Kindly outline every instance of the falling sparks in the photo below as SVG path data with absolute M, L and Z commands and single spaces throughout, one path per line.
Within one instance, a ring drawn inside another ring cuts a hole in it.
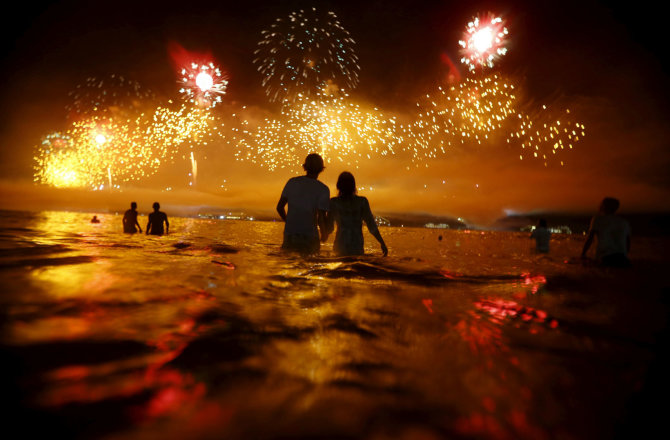
M 294 100 L 300 97 L 313 96 L 327 90 L 331 92 L 342 88 L 350 90 L 356 87 L 359 81 L 358 74 L 359 70 L 358 59 L 353 49 L 355 43 L 346 29 L 342 27 L 334 12 L 323 13 L 313 8 L 291 13 L 286 19 L 278 18 L 269 29 L 262 32 L 262 38 L 255 53 L 254 63 L 258 65 L 258 70 L 264 77 L 262 83 L 270 100 L 275 101 Z
M 195 104 L 201 107 L 208 108 L 213 107 L 222 101 L 222 97 L 226 92 L 228 82 L 220 69 L 210 62 L 206 64 L 191 63 L 190 68 L 183 68 L 181 72 L 182 77 L 181 82 L 182 86 L 180 91 L 184 96 L 187 101 Z
M 402 127 L 403 137 L 406 141 L 405 148 L 411 152 L 415 162 L 447 153 L 447 147 L 457 143 L 474 142 L 480 144 L 488 141 L 491 133 L 502 128 L 509 116 L 515 114 L 516 95 L 514 85 L 495 74 L 481 79 L 467 78 L 462 82 L 447 89 L 439 88 L 435 96 L 427 95 L 417 105 L 419 112 L 412 123 Z
M 349 101 L 346 94 L 338 97 L 319 95 L 315 97 L 298 96 L 295 102 L 286 102 L 278 118 L 267 118 L 256 128 L 247 127 L 245 121 L 235 141 L 237 159 L 261 164 L 270 170 L 294 167 L 298 169 L 306 154 L 319 151 L 327 162 L 337 161 L 349 165 L 356 166 L 360 160 L 369 159 L 374 156 L 394 154 L 394 149 L 399 140 L 396 136 L 396 119 L 385 117 L 378 109 L 364 109 L 359 105 Z
M 466 28 L 464 39 L 459 41 L 463 55 L 460 61 L 467 65 L 469 70 L 473 71 L 478 67 L 482 66 L 493 67 L 494 63 L 496 59 L 506 54 L 507 50 L 505 46 L 508 33 L 507 29 L 503 24 L 502 18 L 491 15 L 480 18 L 478 17 L 469 22 Z
M 117 74 L 112 74 L 103 78 L 89 77 L 83 83 L 79 84 L 68 94 L 71 101 L 66 107 L 70 120 L 77 120 L 97 116 L 133 117 L 145 107 L 152 104 L 155 99 L 154 94 L 149 90 L 142 87 L 138 82 Z
M 555 160 L 565 151 L 573 149 L 574 145 L 582 139 L 586 134 L 584 125 L 572 119 L 568 110 L 561 114 L 561 119 L 557 118 L 556 113 L 549 111 L 545 105 L 542 109 L 534 113 L 532 117 L 521 112 L 517 116 L 516 124 L 506 140 L 510 144 L 517 145 L 522 149 L 519 156 L 520 160 L 529 159 L 542 161 L 546 167 L 550 161 Z M 564 161 L 560 159 L 560 166 L 564 165 Z

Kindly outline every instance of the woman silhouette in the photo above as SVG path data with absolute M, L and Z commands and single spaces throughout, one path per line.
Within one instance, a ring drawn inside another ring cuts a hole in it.
M 364 241 L 362 231 L 362 223 L 365 222 L 369 231 L 379 242 L 384 256 L 388 255 L 388 250 L 374 220 L 367 198 L 356 195 L 356 185 L 354 176 L 348 172 L 342 172 L 339 176 L 336 186 L 338 190 L 338 196 L 330 199 L 330 209 L 327 219 L 327 230 L 328 234 L 334 230 L 334 224 L 338 224 L 333 249 L 337 255 L 364 255 Z M 327 235 L 323 238 L 324 242 Z

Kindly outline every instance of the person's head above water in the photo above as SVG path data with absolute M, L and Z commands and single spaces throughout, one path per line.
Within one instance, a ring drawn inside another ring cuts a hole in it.
M 542 218 L 538 220 L 538 227 L 542 227 L 547 228 L 547 223 L 546 219 Z
M 303 165 L 303 168 L 308 174 L 317 175 L 322 172 L 325 167 L 324 162 L 321 156 L 316 153 L 312 153 L 307 156 Z
M 137 203 L 135 202 L 131 202 L 131 209 L 135 210 L 137 207 Z
M 602 201 L 599 210 L 604 214 L 613 214 L 619 209 L 620 203 L 618 199 L 610 197 L 605 197 Z
M 354 176 L 349 172 L 345 172 L 340 173 L 336 186 L 340 197 L 345 197 L 354 195 L 356 192 L 356 185 Z
M 160 209 L 160 204 L 158 202 L 154 202 L 153 205 L 152 204 L 154 210 L 157 211 Z

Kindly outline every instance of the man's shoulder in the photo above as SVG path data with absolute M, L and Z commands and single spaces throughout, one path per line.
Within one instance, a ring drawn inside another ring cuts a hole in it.
M 322 182 L 318 180 L 315 181 L 318 182 L 318 185 L 320 189 L 324 189 L 330 193 L 329 187 Z
M 303 187 L 312 188 L 317 188 L 320 190 L 326 190 L 330 193 L 328 186 L 323 183 L 320 180 L 305 176 L 297 176 L 288 180 L 287 185 L 298 185 Z

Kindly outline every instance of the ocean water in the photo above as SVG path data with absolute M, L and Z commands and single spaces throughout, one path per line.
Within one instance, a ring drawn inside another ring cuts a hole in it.
M 659 419 L 651 399 L 664 396 L 667 383 L 658 372 L 667 365 L 668 282 L 666 278 L 668 238 L 633 238 L 632 269 L 615 270 L 582 264 L 578 259 L 584 236 L 554 234 L 550 255 L 537 255 L 526 233 L 437 230 L 387 227 L 381 229 L 391 254 L 383 259 L 375 240 L 366 232 L 366 257 L 345 259 L 332 257 L 332 238 L 318 257 L 304 258 L 279 252 L 283 223 L 170 218 L 170 236 L 122 235 L 121 215 L 98 215 L 102 223 L 90 224 L 91 213 L 0 211 L 0 264 L 3 385 L 7 421 L 19 428 L 23 439 L 45 434 L 70 438 L 149 439 L 395 438 L 412 439 L 463 438 L 524 439 L 623 438 L 640 433 Z

